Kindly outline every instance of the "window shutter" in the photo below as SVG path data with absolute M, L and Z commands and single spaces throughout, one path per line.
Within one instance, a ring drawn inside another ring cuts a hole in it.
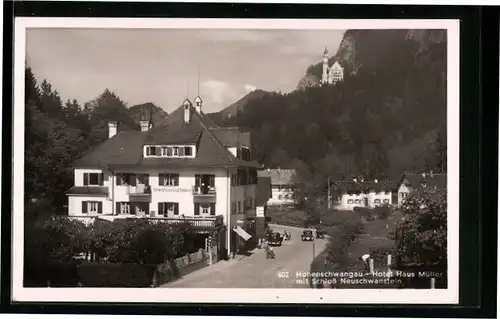
M 159 202 L 158 205 L 158 215 L 164 215 L 164 204 L 163 202 Z
M 199 203 L 195 203 L 194 206 L 194 215 L 196 216 L 200 215 L 200 205 Z
M 198 174 L 196 174 L 195 177 L 195 186 L 198 187 L 201 185 L 201 176 Z
M 100 173 L 98 178 L 99 180 L 99 185 L 102 186 L 104 181 L 104 173 Z
M 215 213 L 215 203 L 211 203 L 210 206 L 210 215 L 213 215 L 214 217 Z
M 155 146 L 155 155 L 157 156 L 161 155 L 161 147 L 157 146 L 156 148 Z
M 209 183 L 209 184 L 211 187 L 215 187 L 215 176 L 210 176 Z
M 89 173 L 84 173 L 84 182 L 83 180 L 84 186 L 88 186 L 89 184 Z
M 174 214 L 177 215 L 179 214 L 179 203 L 174 203 Z
M 145 185 L 149 185 L 149 174 L 144 174 L 143 177 L 143 182 Z
M 83 214 L 87 214 L 88 213 L 88 209 L 87 202 L 83 201 L 82 204 L 82 212 Z
M 130 174 L 129 177 L 129 185 L 132 186 L 136 186 L 137 183 L 136 176 L 135 174 Z
M 159 186 L 164 186 L 164 182 L 165 176 L 164 174 L 159 174 Z
M 151 155 L 150 147 L 146 147 L 146 155 L 149 156 Z
M 116 215 L 121 214 L 120 206 L 120 202 L 117 202 L 116 205 L 116 209 L 115 213 Z
M 103 207 L 103 203 L 102 202 L 98 202 L 98 214 L 102 214 Z
M 120 173 L 116 173 L 115 177 L 116 181 L 116 185 L 118 186 L 122 185 L 122 174 Z
M 179 186 L 179 174 L 175 174 L 174 177 L 174 186 Z

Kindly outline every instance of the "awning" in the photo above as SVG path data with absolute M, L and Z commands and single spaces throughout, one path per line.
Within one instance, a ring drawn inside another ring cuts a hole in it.
M 252 236 L 249 234 L 243 229 L 239 226 L 235 227 L 237 228 L 233 228 L 233 232 L 234 231 L 241 237 L 246 241 L 248 241 Z

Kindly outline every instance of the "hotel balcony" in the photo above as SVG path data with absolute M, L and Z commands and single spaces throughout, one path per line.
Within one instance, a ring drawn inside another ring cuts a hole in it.
M 149 185 L 139 184 L 136 186 L 128 186 L 127 189 L 127 193 L 130 197 L 130 201 L 147 202 L 151 202 L 151 188 Z
M 97 219 L 112 222 L 116 220 L 137 219 L 139 218 L 148 220 L 153 223 L 166 223 L 171 225 L 182 224 L 188 224 L 198 231 L 204 232 L 216 229 L 224 225 L 223 219 L 223 215 L 197 217 L 193 216 L 185 217 L 181 216 L 177 217 L 166 217 L 158 216 L 154 217 L 149 215 L 142 215 L 120 214 L 118 215 L 109 215 L 87 216 L 70 216 L 69 219 L 82 221 L 86 224 L 91 223 Z
M 192 191 L 193 195 L 196 196 L 215 196 L 216 194 L 216 190 L 214 186 L 193 186 Z

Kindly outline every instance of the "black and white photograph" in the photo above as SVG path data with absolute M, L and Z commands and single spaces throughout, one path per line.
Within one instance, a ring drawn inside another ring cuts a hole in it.
M 14 147 L 13 296 L 15 301 L 321 303 L 458 303 L 459 167 L 459 20 L 399 20 L 215 19 L 15 18 Z

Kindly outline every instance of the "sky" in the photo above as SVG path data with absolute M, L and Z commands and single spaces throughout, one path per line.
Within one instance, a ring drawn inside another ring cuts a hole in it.
M 107 88 L 115 93 L 130 106 L 150 101 L 168 112 L 178 107 L 187 95 L 192 100 L 199 93 L 203 101 L 203 109 L 206 113 L 219 111 L 255 89 L 288 92 L 293 91 L 305 73 L 308 66 L 321 61 L 325 45 L 334 55 L 346 30 L 285 30 L 191 29 L 132 29 L 34 28 L 26 32 L 27 61 L 39 83 L 46 78 L 65 100 L 75 98 L 82 104 L 95 98 Z

